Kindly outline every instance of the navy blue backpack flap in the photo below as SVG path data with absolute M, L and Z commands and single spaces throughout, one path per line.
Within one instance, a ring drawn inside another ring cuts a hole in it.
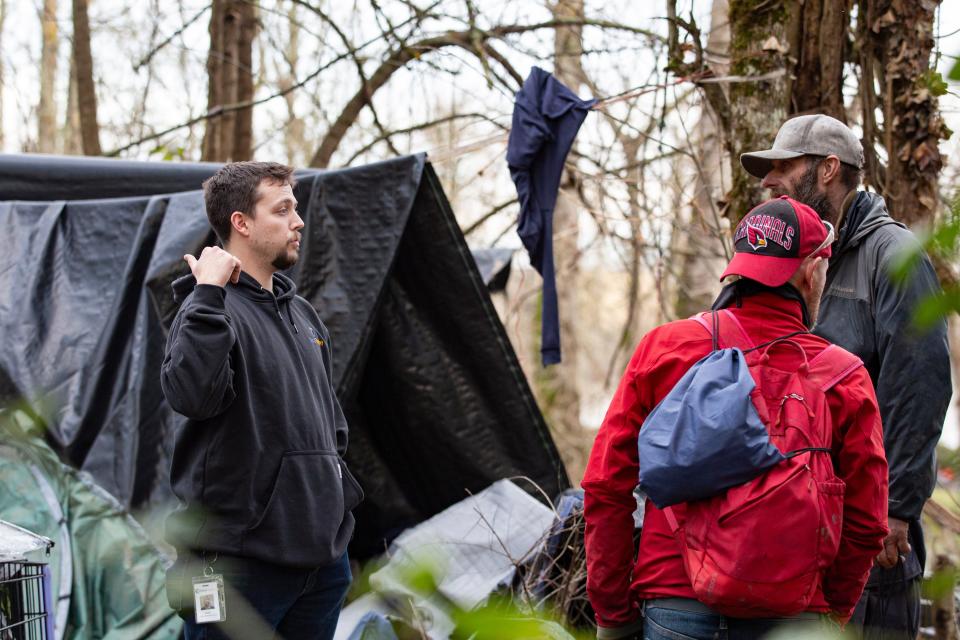
M 771 442 L 768 432 L 751 399 L 755 383 L 749 371 L 744 353 L 737 347 L 718 349 L 719 320 L 716 311 L 712 315 L 713 327 L 701 321 L 714 338 L 714 350 L 693 365 L 648 416 L 639 432 L 639 486 L 659 508 L 711 497 L 752 479 L 786 458 Z

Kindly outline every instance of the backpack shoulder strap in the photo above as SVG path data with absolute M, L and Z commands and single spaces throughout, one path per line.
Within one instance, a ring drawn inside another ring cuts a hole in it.
M 855 355 L 834 344 L 830 344 L 819 354 L 809 361 L 808 378 L 816 384 L 821 391 L 826 392 L 845 378 L 854 371 L 863 366 L 863 362 Z
M 719 348 L 737 347 L 744 351 L 753 348 L 755 345 L 753 341 L 747 334 L 734 314 L 727 309 L 723 309 L 716 312 L 704 312 L 696 315 L 691 318 L 701 324 L 713 337 L 713 313 L 718 314 L 719 333 L 718 338 Z

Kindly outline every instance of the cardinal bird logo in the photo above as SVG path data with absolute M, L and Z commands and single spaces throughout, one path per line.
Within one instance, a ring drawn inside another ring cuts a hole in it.
M 765 233 L 757 227 L 753 226 L 748 223 L 747 226 L 747 239 L 748 243 L 754 251 L 756 251 L 767 246 L 767 239 Z

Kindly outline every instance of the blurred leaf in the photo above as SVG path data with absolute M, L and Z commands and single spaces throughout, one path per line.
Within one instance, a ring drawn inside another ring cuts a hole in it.
M 405 581 L 415 592 L 426 594 L 432 594 L 437 591 L 438 582 L 433 572 L 430 568 L 422 567 L 418 567 L 405 573 Z
M 960 81 L 960 59 L 955 61 L 955 62 L 952 68 L 948 74 L 948 79 L 954 81 Z
M 949 567 L 937 571 L 928 579 L 924 579 L 922 590 L 924 597 L 932 600 L 936 600 L 953 593 L 956 587 L 957 579 L 957 568 Z
M 914 246 L 907 246 L 892 258 L 888 266 L 888 272 L 892 280 L 897 284 L 903 284 L 908 279 L 922 259 L 926 247 L 926 243 L 922 243 Z
M 472 611 L 458 611 L 455 615 L 457 627 L 452 637 L 460 639 L 486 640 L 585 640 L 593 636 L 585 634 L 574 635 L 554 621 L 522 613 L 510 603 L 501 604 L 491 604 Z
M 930 296 L 919 302 L 914 314 L 914 325 L 921 330 L 929 328 L 952 312 L 960 310 L 960 289 L 954 287 L 945 289 L 942 293 Z
M 942 96 L 947 94 L 948 86 L 940 73 L 932 70 L 930 70 L 921 76 L 921 80 L 933 96 Z

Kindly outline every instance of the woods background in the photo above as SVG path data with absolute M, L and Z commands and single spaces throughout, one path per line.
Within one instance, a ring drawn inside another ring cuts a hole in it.
M 356 0 L 347 3 L 318 0 L 0 0 L 0 149 L 8 153 L 31 152 L 97 155 L 168 161 L 276 160 L 299 166 L 342 167 L 428 150 L 471 247 L 521 247 L 515 232 L 519 208 L 504 158 L 514 95 L 533 64 L 544 67 L 584 97 L 606 98 L 586 121 L 568 160 L 554 220 L 564 363 L 544 370 L 539 365 L 539 277 L 519 250 L 507 292 L 495 296 L 499 311 L 574 481 L 579 480 L 596 429 L 634 344 L 653 326 L 706 308 L 719 289 L 717 278 L 730 254 L 729 227 L 765 194 L 736 162 L 741 151 L 767 147 L 785 117 L 822 111 L 845 121 L 862 136 L 866 152 L 865 184 L 886 196 L 892 215 L 921 233 L 946 216 L 955 197 L 960 163 L 950 129 L 960 127 L 960 83 L 947 79 L 960 53 L 960 5 L 930 0 L 658 0 L 654 2 L 567 0 Z M 960 424 L 954 404 L 945 427 L 944 444 L 957 448 Z M 937 267 L 943 282 L 956 284 L 955 263 L 941 258 Z M 960 349 L 960 322 L 951 317 L 952 348 Z

